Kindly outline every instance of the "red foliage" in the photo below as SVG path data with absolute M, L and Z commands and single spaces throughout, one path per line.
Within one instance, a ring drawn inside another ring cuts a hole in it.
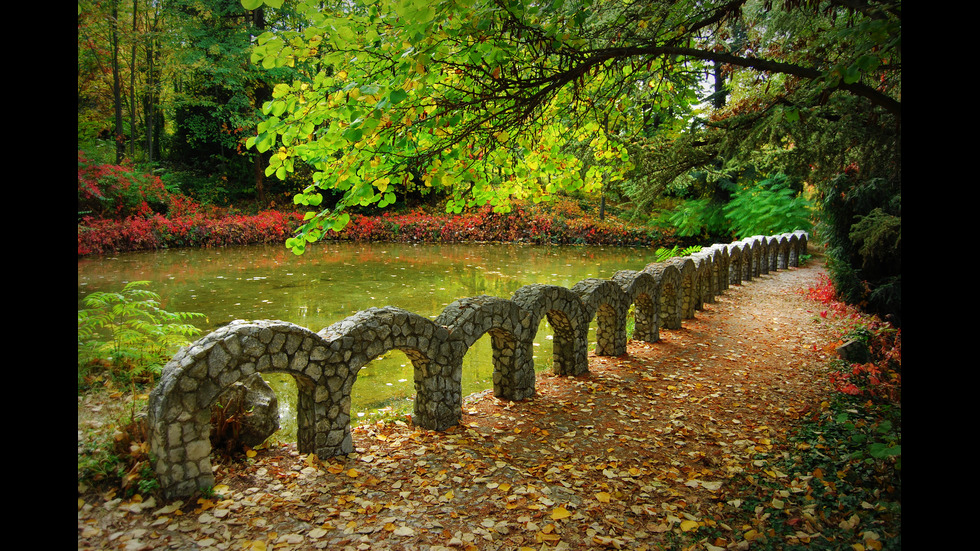
M 547 211 L 519 204 L 513 205 L 510 213 L 496 213 L 488 206 L 460 215 L 434 214 L 419 210 L 399 214 L 387 212 L 378 217 L 354 215 L 346 228 L 338 233 L 328 233 L 326 239 L 358 241 L 411 242 L 439 242 L 443 243 L 466 242 L 520 242 L 540 244 L 594 244 L 631 246 L 650 244 L 651 238 L 646 232 L 615 221 L 599 221 L 586 216 L 580 209 L 564 206 Z
M 85 218 L 78 227 L 78 256 L 93 254 L 108 254 L 131 251 L 184 247 L 215 247 L 264 243 L 282 243 L 295 232 L 302 219 L 301 214 L 267 211 L 252 215 L 231 215 L 212 217 L 199 214 L 170 218 L 158 214 L 148 217 L 133 216 L 122 220 Z
M 101 218 L 123 219 L 132 216 L 146 217 L 156 212 L 166 212 L 171 194 L 166 189 L 161 179 L 157 176 L 135 172 L 131 167 L 123 165 L 95 164 L 89 161 L 82 151 L 78 151 L 78 211 L 89 213 Z
M 865 336 L 871 361 L 863 363 L 853 363 L 840 370 L 832 371 L 829 375 L 831 382 L 838 391 L 849 395 L 900 402 L 901 396 L 901 329 L 894 329 L 891 324 L 874 317 L 861 314 L 857 309 L 838 300 L 831 280 L 822 274 L 819 284 L 803 292 L 807 297 L 829 308 L 820 313 L 821 317 L 832 319 L 839 322 L 842 335 L 851 335 L 859 333 Z

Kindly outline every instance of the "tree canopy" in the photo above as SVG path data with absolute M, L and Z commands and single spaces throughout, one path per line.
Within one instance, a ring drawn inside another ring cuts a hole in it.
M 839 173 L 849 163 L 838 152 L 825 167 L 812 158 L 800 174 L 800 155 L 787 155 L 794 147 L 826 148 L 835 138 L 813 135 L 853 111 L 897 130 L 901 121 L 900 2 L 788 0 L 776 6 L 771 1 L 382 0 L 324 5 L 323 1 L 301 0 L 293 3 L 311 24 L 301 29 L 274 29 L 258 37 L 252 60 L 268 68 L 290 66 L 298 78 L 277 84 L 251 146 L 273 153 L 267 172 L 283 177 L 296 169 L 297 161 L 312 168 L 310 184 L 296 201 L 312 207 L 300 238 L 289 244 L 299 251 L 326 230 L 343 227 L 354 204 L 383 206 L 394 203 L 395 194 L 419 187 L 449 193 L 448 210 L 489 202 L 504 211 L 510 198 L 544 200 L 557 191 L 598 189 L 619 182 L 636 197 L 661 189 L 693 169 L 726 164 L 763 164 L 767 170 L 796 170 L 799 177 L 811 177 L 814 170 Z M 259 7 L 261 0 L 242 0 L 245 7 Z

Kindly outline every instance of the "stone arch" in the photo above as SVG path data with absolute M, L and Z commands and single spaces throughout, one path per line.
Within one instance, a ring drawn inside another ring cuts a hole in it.
M 316 392 L 317 386 L 326 382 L 328 351 L 321 337 L 305 328 L 282 321 L 265 321 L 247 322 L 236 320 L 181 349 L 163 369 L 159 383 L 150 394 L 148 409 L 149 442 L 158 480 L 165 495 L 188 495 L 194 491 L 214 484 L 210 458 L 211 449 L 210 438 L 211 406 L 220 394 L 235 383 L 258 372 L 280 372 L 292 374 L 297 381 L 299 409 L 297 443 L 303 453 L 310 453 L 326 435 L 323 428 L 327 419 L 327 408 Z
M 619 356 L 626 353 L 626 316 L 630 305 L 629 298 L 619 285 L 612 281 L 595 278 L 590 278 L 581 281 L 574 285 L 571 290 L 580 296 L 585 307 L 586 315 L 590 323 L 593 318 L 597 319 L 596 354 L 604 356 Z
M 799 230 L 789 234 L 789 256 L 787 263 L 789 267 L 798 267 L 799 265 L 801 255 L 806 253 L 808 244 L 806 232 Z
M 755 237 L 751 237 L 746 240 L 749 244 L 751 252 L 752 266 L 751 278 L 756 278 L 762 275 L 763 244 L 759 238 Z
M 694 317 L 696 308 L 698 310 L 697 273 L 697 268 L 694 262 L 690 257 L 685 256 L 683 257 L 675 257 L 667 260 L 667 263 L 675 266 L 679 271 L 681 278 L 681 315 L 683 319 L 690 319 Z
M 715 252 L 715 259 L 714 263 L 716 267 L 717 277 L 716 294 L 720 294 L 727 290 L 730 284 L 730 279 L 729 274 L 731 259 L 729 248 L 726 244 L 714 244 L 708 249 Z
M 711 302 L 715 302 L 715 297 L 724 291 L 724 285 L 722 282 L 722 271 L 725 266 L 722 250 L 715 246 L 703 249 L 702 253 L 708 257 L 710 261 L 710 286 Z
M 682 303 L 681 274 L 676 266 L 665 263 L 653 263 L 646 266 L 642 271 L 651 275 L 660 289 L 660 297 L 659 318 L 661 322 L 660 326 L 667 329 L 680 329 L 682 324 Z
M 729 285 L 737 285 L 741 284 L 742 276 L 744 272 L 742 265 L 744 261 L 744 253 L 742 245 L 738 242 L 727 245 L 730 260 L 729 265 Z
M 773 261 L 776 269 L 788 269 L 789 247 L 789 240 L 787 234 L 783 234 L 777 237 L 778 245 L 776 253 Z
M 787 260 L 787 267 L 797 267 L 799 264 L 799 238 L 794 234 L 790 234 L 788 237 L 789 244 L 788 249 L 789 252 Z
M 412 361 L 416 394 L 412 419 L 416 425 L 433 430 L 443 430 L 458 423 L 461 418 L 462 391 L 461 376 L 461 362 L 465 349 L 457 343 L 450 343 L 448 330 L 429 319 L 399 308 L 388 306 L 381 308 L 371 308 L 359 312 L 319 332 L 340 356 L 336 358 L 336 376 L 329 380 L 327 393 L 332 407 L 340 407 L 342 424 L 336 421 L 332 428 L 331 449 L 316 452 L 323 457 L 348 453 L 353 450 L 350 440 L 350 395 L 358 372 L 372 360 L 392 350 L 401 350 Z M 337 430 L 343 431 L 340 447 L 335 444 Z
M 633 339 L 651 343 L 659 340 L 659 328 L 660 288 L 653 276 L 648 273 L 629 270 L 622 270 L 613 275 L 612 281 L 620 285 L 627 297 L 629 302 L 635 306 L 634 311 L 635 326 L 633 335 Z
M 587 318 L 585 308 L 580 297 L 567 288 L 553 285 L 533 284 L 518 288 L 511 299 L 519 306 L 531 314 L 530 323 L 536 333 L 541 320 L 546 317 L 554 330 L 553 372 L 558 375 L 566 375 L 577 376 L 588 372 L 587 338 L 590 318 Z
M 695 306 L 697 310 L 702 310 L 705 303 L 714 303 L 715 299 L 714 284 L 712 274 L 713 269 L 712 262 L 712 257 L 707 253 L 699 253 L 691 254 L 690 257 L 694 263 L 696 270 L 696 295 Z
M 755 265 L 757 261 L 756 252 L 753 247 L 753 242 L 747 239 L 738 242 L 741 246 L 742 249 L 741 282 L 747 282 L 752 280 L 755 273 Z
M 782 236 L 771 236 L 769 239 L 769 271 L 774 272 L 780 270 L 780 264 L 779 260 L 782 253 L 784 240 Z
M 434 323 L 448 327 L 450 339 L 461 341 L 466 351 L 483 335 L 489 333 L 491 338 L 494 394 L 498 398 L 512 400 L 522 400 L 533 396 L 535 392 L 535 376 L 533 360 L 533 344 L 536 328 L 531 326 L 531 313 L 510 300 L 484 295 L 456 300 L 446 307 Z
M 758 262 L 755 268 L 755 276 L 766 275 L 769 271 L 769 241 L 767 237 L 759 235 L 760 236 L 754 236 L 750 239 L 754 240 L 758 249 Z
M 793 234 L 797 236 L 798 240 L 799 248 L 799 254 L 806 254 L 808 251 L 808 233 L 803 230 L 794 230 Z

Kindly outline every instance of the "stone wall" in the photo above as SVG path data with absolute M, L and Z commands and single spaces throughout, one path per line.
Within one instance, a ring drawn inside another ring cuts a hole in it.
M 413 420 L 420 427 L 441 431 L 460 423 L 462 412 L 462 362 L 467 349 L 486 333 L 491 336 L 494 395 L 501 399 L 521 400 L 535 395 L 535 374 L 531 348 L 541 320 L 546 317 L 554 331 L 553 373 L 572 376 L 588 373 L 588 329 L 593 319 L 597 320 L 596 355 L 617 356 L 626 352 L 626 317 L 631 304 L 635 310 L 634 340 L 657 342 L 660 328 L 674 329 L 729 287 L 773 271 L 796 266 L 807 245 L 806 232 L 773 236 L 757 236 L 732 243 L 712 245 L 695 254 L 649 265 L 640 271 L 622 270 L 608 280 L 586 279 L 569 288 L 538 284 L 520 287 L 510 299 L 488 296 L 461 298 L 452 303 L 434 320 L 394 307 L 372 308 L 357 313 L 318 332 L 284 321 L 233 321 L 180 350 L 163 370 L 159 383 L 150 396 L 148 415 L 151 451 L 161 488 L 168 497 L 186 496 L 215 484 L 211 466 L 210 422 L 212 404 L 229 388 L 257 373 L 279 372 L 292 374 L 297 384 L 297 442 L 299 451 L 323 458 L 350 453 L 354 449 L 350 425 L 351 390 L 360 369 L 373 359 L 395 349 L 404 352 L 414 366 L 415 399 Z

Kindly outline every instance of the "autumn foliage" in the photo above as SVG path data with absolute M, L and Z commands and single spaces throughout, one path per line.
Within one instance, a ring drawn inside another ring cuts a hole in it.
M 863 313 L 840 300 L 830 279 L 822 275 L 818 284 L 806 290 L 806 296 L 827 308 L 819 312 L 822 318 L 834 320 L 839 323 L 841 338 L 827 345 L 827 349 L 834 349 L 848 340 L 859 340 L 866 346 L 868 351 L 868 361 L 857 363 L 839 362 L 839 369 L 830 372 L 830 380 L 836 390 L 844 394 L 880 401 L 901 403 L 901 328 L 896 329 L 889 323 Z
M 346 228 L 338 233 L 328 233 L 325 239 L 355 241 L 408 242 L 414 243 L 431 242 L 451 243 L 466 242 L 518 242 L 538 244 L 575 244 L 637 246 L 650 244 L 652 238 L 648 232 L 614 220 L 600 221 L 589 216 L 572 201 L 560 201 L 546 208 L 516 203 L 509 213 L 497 213 L 487 206 L 457 215 L 429 213 L 423 210 L 415 210 L 403 213 L 386 212 L 379 216 L 354 215 Z
M 158 176 L 139 173 L 127 166 L 90 163 L 79 151 L 78 186 L 78 256 L 183 247 L 213 247 L 283 242 L 293 235 L 302 222 L 303 213 L 269 210 L 249 215 L 224 211 L 201 205 L 181 193 L 168 190 Z M 515 203 L 509 213 L 497 213 L 489 205 L 455 215 L 421 209 L 398 212 L 388 211 L 376 216 L 355 214 L 341 232 L 327 232 L 325 240 L 364 242 L 449 243 L 474 242 L 517 242 L 537 244 L 568 244 L 638 246 L 650 245 L 654 238 L 649 231 L 612 219 L 600 220 L 588 215 L 574 200 L 558 199 L 543 205 Z

